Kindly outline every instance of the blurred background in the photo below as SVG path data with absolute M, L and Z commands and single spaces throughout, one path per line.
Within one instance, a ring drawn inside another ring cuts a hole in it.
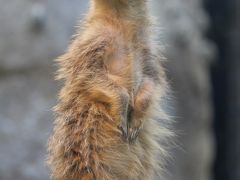
M 151 0 L 150 7 L 152 14 L 156 16 L 161 30 L 160 41 L 165 47 L 164 55 L 169 59 L 166 64 L 167 72 L 174 96 L 172 103 L 175 107 L 174 114 L 176 122 L 175 127 L 178 134 L 179 147 L 173 149 L 173 158 L 168 167 L 167 180 L 240 180 L 240 61 L 240 0 Z M 68 45 L 79 21 L 83 18 L 88 8 L 88 0 L 0 0 L 0 147 L 0 180 L 49 180 L 49 172 L 45 164 L 47 140 L 52 130 L 54 117 L 51 108 L 55 105 L 57 93 L 61 83 L 54 81 L 55 68 L 53 60 L 64 52 Z

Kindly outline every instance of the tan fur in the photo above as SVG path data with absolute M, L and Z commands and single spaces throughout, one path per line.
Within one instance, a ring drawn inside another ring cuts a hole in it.
M 55 109 L 56 117 L 54 133 L 49 142 L 49 155 L 48 162 L 52 172 L 52 178 L 56 180 L 152 180 L 161 171 L 167 154 L 164 148 L 164 144 L 171 133 L 166 127 L 166 123 L 160 123 L 167 118 L 161 107 L 161 100 L 166 94 L 167 85 L 164 72 L 161 66 L 161 58 L 154 53 L 154 44 L 150 35 L 151 24 L 149 19 L 145 0 L 92 0 L 90 10 L 83 28 L 79 32 L 66 53 L 58 59 L 60 66 L 57 79 L 63 79 L 65 83 L 59 95 L 59 102 Z M 158 118 L 163 120 L 158 123 Z

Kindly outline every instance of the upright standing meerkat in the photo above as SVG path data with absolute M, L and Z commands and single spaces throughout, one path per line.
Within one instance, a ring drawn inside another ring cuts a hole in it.
M 164 146 L 168 137 L 172 134 L 165 125 L 167 117 L 161 106 L 161 101 L 166 95 L 167 84 L 164 71 L 161 65 L 161 58 L 157 53 L 151 30 L 151 23 L 148 13 L 146 0 L 91 0 L 90 10 L 84 23 L 66 53 L 58 59 L 60 67 L 58 74 L 58 79 L 64 79 L 64 86 L 60 92 L 58 104 L 55 108 L 56 116 L 54 132 L 49 141 L 49 150 L 48 163 L 52 172 L 52 178 L 56 180 L 153 180 L 156 176 L 160 177 L 167 152 Z

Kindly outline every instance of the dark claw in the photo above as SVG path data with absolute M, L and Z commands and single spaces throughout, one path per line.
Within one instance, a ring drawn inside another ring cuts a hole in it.
M 134 143 L 136 140 L 140 132 L 141 128 L 130 128 L 128 132 L 128 135 L 127 139 L 129 143 Z
M 127 139 L 127 127 L 121 126 L 120 129 L 122 133 L 122 137 L 125 139 Z

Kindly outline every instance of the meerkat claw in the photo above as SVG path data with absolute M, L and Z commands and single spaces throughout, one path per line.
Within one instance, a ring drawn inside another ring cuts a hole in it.
M 127 139 L 127 127 L 121 126 L 120 125 L 120 129 L 122 133 L 122 137 L 125 139 Z
M 141 128 L 130 128 L 128 131 L 128 135 L 127 139 L 129 143 L 134 143 L 137 139 L 140 132 Z

